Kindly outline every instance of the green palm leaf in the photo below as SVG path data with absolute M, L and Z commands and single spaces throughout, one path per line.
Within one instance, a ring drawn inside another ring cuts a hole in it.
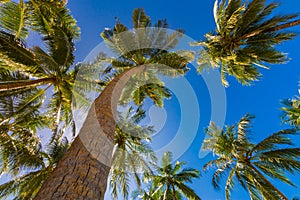
M 26 14 L 27 16 L 27 5 L 21 0 L 19 4 L 16 3 L 11 1 L 1 6 L 0 11 L 0 23 L 3 28 L 7 30 L 13 35 L 15 35 L 15 38 L 25 39 L 26 38 L 28 34 L 28 29 L 26 28 L 28 21 Z
M 238 0 L 221 0 L 221 2 L 215 1 L 214 12 L 214 16 L 216 24 L 216 31 L 205 35 L 206 39 L 202 42 L 191 44 L 204 47 L 199 52 L 199 57 L 198 61 L 199 67 L 198 71 L 200 72 L 204 69 L 214 68 L 216 67 L 220 68 L 222 82 L 225 86 L 229 85 L 226 79 L 227 74 L 233 76 L 242 84 L 249 85 L 254 81 L 258 80 L 261 76 L 258 68 L 269 68 L 266 64 L 275 64 L 284 63 L 289 60 L 284 53 L 276 49 L 275 45 L 280 44 L 285 41 L 293 39 L 296 34 L 283 29 L 300 24 L 300 20 L 294 20 L 299 16 L 295 14 L 285 15 L 273 15 L 273 10 L 280 4 L 276 3 L 267 4 L 265 0 L 253 0 L 249 2 Z
M 156 169 L 156 173 L 152 174 L 145 174 L 145 178 L 150 186 L 146 186 L 146 190 L 139 189 L 140 197 L 142 194 L 142 199 L 146 199 L 148 200 L 152 199 L 169 200 L 173 199 L 180 200 L 184 196 L 190 199 L 200 200 L 200 198 L 193 189 L 189 187 L 186 183 L 192 183 L 192 179 L 199 178 L 201 173 L 197 170 L 192 168 L 182 168 L 185 163 L 177 161 L 175 164 L 172 164 L 172 152 L 165 152 L 162 158 L 161 165 L 160 167 L 155 163 L 153 167 Z
M 298 96 L 295 96 L 297 97 L 291 99 L 283 100 L 282 103 L 284 107 L 280 109 L 284 110 L 282 111 L 284 112 L 282 118 L 283 122 L 290 124 L 297 127 L 300 125 L 300 100 Z
M 227 126 L 223 129 L 219 128 L 212 122 L 206 131 L 210 137 L 204 140 L 205 149 L 212 151 L 217 155 L 216 159 L 210 161 L 203 166 L 205 170 L 211 167 L 217 168 L 212 177 L 212 183 L 215 188 L 220 189 L 220 184 L 223 176 L 227 176 L 225 187 L 225 191 L 226 199 L 230 199 L 230 195 L 236 184 L 239 183 L 243 188 L 249 192 L 251 199 L 288 199 L 285 195 L 270 182 L 269 178 L 274 178 L 293 186 L 295 186 L 286 176 L 286 172 L 293 173 L 300 170 L 300 161 L 299 163 L 300 153 L 299 148 L 290 148 L 289 146 L 293 145 L 291 139 L 286 136 L 291 135 L 295 135 L 297 130 L 291 129 L 284 130 L 273 134 L 256 144 L 252 143 L 248 138 L 252 116 L 247 114 L 236 124 L 231 126 Z
M 56 137 L 51 144 L 46 147 L 47 151 L 42 151 L 39 140 L 37 140 L 38 145 L 34 145 L 29 143 L 25 141 L 20 141 L 20 138 L 16 139 L 11 137 L 6 139 L 7 143 L 14 144 L 15 147 L 11 149 L 18 149 L 17 154 L 13 154 L 16 156 L 10 156 L 9 164 L 12 165 L 13 163 L 12 170 L 15 166 L 19 171 L 14 175 L 13 179 L 0 185 L 0 197 L 4 198 L 13 195 L 17 199 L 32 199 L 36 195 L 43 183 L 50 173 L 52 173 L 58 162 L 62 157 L 66 151 L 69 146 L 69 142 L 66 138 L 62 138 Z M 0 152 L 0 156 L 3 157 L 8 149 L 7 147 Z M 21 138 L 29 138 L 24 136 Z M 8 173 L 12 173 L 9 170 Z
M 113 154 L 113 161 L 111 171 L 110 186 L 110 190 L 113 198 L 117 199 L 118 196 L 122 196 L 125 199 L 127 199 L 129 192 L 130 179 L 134 179 L 139 189 L 141 186 L 141 177 L 142 173 L 152 173 L 152 170 L 150 166 L 150 162 L 157 161 L 153 151 L 147 143 L 151 140 L 150 135 L 154 133 L 153 127 L 145 126 L 141 126 L 136 123 L 142 120 L 145 116 L 145 112 L 139 108 L 136 112 L 131 106 L 127 111 L 119 114 L 118 125 L 116 131 L 114 140 L 115 142 L 115 150 Z

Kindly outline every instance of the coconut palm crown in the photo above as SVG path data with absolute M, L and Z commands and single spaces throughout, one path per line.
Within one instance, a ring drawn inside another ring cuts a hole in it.
M 120 101 L 121 104 L 126 104 L 133 100 L 136 105 L 142 105 L 146 97 L 149 97 L 157 106 L 162 107 L 163 105 L 163 98 L 168 98 L 172 95 L 157 75 L 165 75 L 174 77 L 185 74 L 189 69 L 187 65 L 194 57 L 192 52 L 184 51 L 176 51 L 174 50 L 183 34 L 183 30 L 179 29 L 174 31 L 168 30 L 168 24 L 166 20 L 158 20 L 156 24 L 152 24 L 151 19 L 145 12 L 143 9 L 139 8 L 133 11 L 132 18 L 132 29 L 130 29 L 123 24 L 117 19 L 116 25 L 112 29 L 106 28 L 101 35 L 105 42 L 117 56 L 111 59 L 111 65 L 104 71 L 111 73 L 115 76 L 123 71 L 137 67 L 146 66 L 144 72 L 134 75 L 128 82 L 123 90 Z
M 197 169 L 191 168 L 182 168 L 185 162 L 181 161 L 182 162 L 176 161 L 173 165 L 172 160 L 172 152 L 167 152 L 163 154 L 161 166 L 154 164 L 154 174 L 145 173 L 144 181 L 150 185 L 146 186 L 145 189 L 133 192 L 133 196 L 135 199 L 140 198 L 147 200 L 179 200 L 185 197 L 189 199 L 200 200 L 200 198 L 193 189 L 189 187 L 187 183 L 192 183 L 192 180 L 200 177 L 200 173 Z
M 288 60 L 286 54 L 277 49 L 276 46 L 287 40 L 294 38 L 296 34 L 291 32 L 285 31 L 284 29 L 300 24 L 300 20 L 294 20 L 299 16 L 295 14 L 285 15 L 273 15 L 274 9 L 278 7 L 279 3 L 274 3 L 267 4 L 265 0 L 254 0 L 250 1 L 234 0 L 216 0 L 214 7 L 214 17 L 216 25 L 216 30 L 205 35 L 206 39 L 201 42 L 192 44 L 204 47 L 199 53 L 198 64 L 199 64 L 198 71 L 200 72 L 206 68 L 220 68 L 222 82 L 225 87 L 229 85 L 226 79 L 227 74 L 233 76 L 241 83 L 247 85 L 261 77 L 258 67 L 265 68 L 269 68 L 268 64 L 275 64 L 284 63 Z
M 208 162 L 203 168 L 206 170 L 211 167 L 216 167 L 217 169 L 213 175 L 212 181 L 213 185 L 216 189 L 220 189 L 221 178 L 226 176 L 225 187 L 226 199 L 230 199 L 230 195 L 236 184 L 240 184 L 247 192 L 248 190 L 251 199 L 268 199 L 272 200 L 279 199 L 288 199 L 281 191 L 274 186 L 270 179 L 276 179 L 293 186 L 295 185 L 285 176 L 286 172 L 293 173 L 296 171 L 300 171 L 300 148 L 294 147 L 292 142 L 288 135 L 294 136 L 297 132 L 293 129 L 288 129 L 277 132 L 257 143 L 251 142 L 249 138 L 250 124 L 253 116 L 249 115 L 246 115 L 236 124 L 227 127 L 225 129 L 219 128 L 212 122 L 206 130 L 206 132 L 210 137 L 204 140 L 204 149 L 211 150 L 217 158 Z
M 58 0 L 54 1 L 45 1 L 37 0 L 25 1 L 21 0 L 17 2 L 10 1 L 1 5 L 0 12 L 0 71 L 1 75 L 0 86 L 0 96 L 12 95 L 19 92 L 28 91 L 27 100 L 23 102 L 24 107 L 29 104 L 38 99 L 42 100 L 44 110 L 43 114 L 47 116 L 49 126 L 55 134 L 59 131 L 61 121 L 65 122 L 64 128 L 73 123 L 73 118 L 71 109 L 72 95 L 75 95 L 72 89 L 74 84 L 76 74 L 76 70 L 71 67 L 74 61 L 74 41 L 79 38 L 80 33 L 75 21 L 70 12 L 65 6 L 64 2 Z M 40 38 L 39 46 L 30 46 L 29 35 L 36 34 L 36 38 Z
M 300 127 L 300 98 L 299 96 L 295 96 L 294 98 L 287 99 L 282 101 L 283 107 L 280 109 L 284 111 L 282 118 L 283 122 L 287 123 L 298 128 Z

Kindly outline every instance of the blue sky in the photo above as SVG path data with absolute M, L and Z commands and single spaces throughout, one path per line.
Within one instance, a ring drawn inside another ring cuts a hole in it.
M 144 8 L 154 23 L 158 19 L 167 19 L 170 28 L 174 29 L 181 28 L 185 30 L 186 35 L 196 40 L 203 39 L 203 35 L 208 32 L 214 30 L 215 26 L 212 11 L 214 0 L 188 0 L 184 1 L 158 0 L 117 0 L 113 1 L 109 0 L 77 0 L 75 1 L 69 1 L 68 5 L 73 15 L 77 20 L 82 32 L 81 36 L 81 40 L 77 42 L 76 49 L 77 61 L 82 61 L 89 53 L 92 49 L 102 42 L 100 32 L 107 27 L 112 27 L 115 23 L 115 16 L 124 24 L 131 28 L 131 15 L 134 8 Z M 225 100 L 220 98 L 226 105 L 226 115 L 225 124 L 231 124 L 237 122 L 244 114 L 249 113 L 256 115 L 253 125 L 252 137 L 254 141 L 258 141 L 270 134 L 287 127 L 281 123 L 280 118 L 281 113 L 280 108 L 280 100 L 291 97 L 297 94 L 300 69 L 300 59 L 299 54 L 300 38 L 298 37 L 292 41 L 283 44 L 279 48 L 286 52 L 292 60 L 284 65 L 273 65 L 270 70 L 261 70 L 263 77 L 260 81 L 255 82 L 253 86 L 249 87 L 243 86 L 237 83 L 234 78 L 229 78 L 230 87 L 224 89 L 226 94 Z M 202 159 L 199 158 L 199 152 L 204 136 L 203 129 L 208 126 L 211 116 L 211 101 L 208 89 L 202 77 L 197 75 L 193 68 L 184 79 L 189 83 L 197 97 L 200 119 L 198 122 L 194 122 L 196 116 L 192 109 L 198 107 L 191 107 L 189 119 L 193 124 L 189 125 L 184 125 L 184 130 L 186 134 L 191 134 L 191 126 L 198 125 L 197 132 L 189 147 L 179 159 L 187 162 L 186 166 L 201 169 L 204 163 L 211 159 L 211 154 Z M 152 122 L 153 123 L 162 127 L 154 137 L 154 148 L 158 149 L 167 145 L 175 136 L 182 122 L 182 110 L 180 110 L 180 97 L 175 95 L 171 100 L 166 100 L 164 109 L 154 108 L 150 106 Z M 214 190 L 211 184 L 211 173 L 206 173 L 202 172 L 202 177 L 194 182 L 192 186 L 203 200 L 208 200 L 225 199 L 223 190 L 219 191 Z M 299 2 L 295 0 L 281 1 L 283 3 L 276 13 L 295 13 L 299 12 Z M 290 199 L 294 196 L 300 196 L 300 189 L 274 182 Z M 238 186 L 232 195 L 232 200 L 249 199 L 248 195 Z M 290 176 L 295 183 L 300 186 L 300 175 Z M 178 84 L 178 89 L 174 93 L 183 89 L 179 80 L 165 85 Z M 219 80 L 213 75 L 211 81 L 218 84 Z M 299 32 L 299 26 L 292 29 Z M 166 122 L 159 125 L 160 119 Z M 299 137 L 294 140 L 300 144 Z

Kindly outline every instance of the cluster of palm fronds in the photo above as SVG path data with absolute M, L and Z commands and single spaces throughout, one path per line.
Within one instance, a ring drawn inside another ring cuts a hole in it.
M 184 196 L 189 199 L 200 200 L 200 197 L 196 194 L 194 190 L 189 187 L 186 183 L 192 183 L 192 179 L 200 178 L 200 173 L 197 169 L 189 168 L 181 168 L 186 163 L 177 161 L 172 165 L 173 160 L 171 152 L 165 152 L 162 158 L 161 166 L 157 165 L 158 164 L 153 164 L 155 171 L 156 172 L 151 174 L 147 173 L 144 174 L 144 179 L 147 184 L 143 189 L 140 189 L 133 192 L 133 199 L 154 200 L 168 200 L 166 199 L 181 200 Z
M 58 162 L 66 152 L 69 146 L 69 141 L 65 138 L 59 137 L 53 138 L 52 142 L 46 146 L 45 150 L 42 149 L 42 145 L 39 138 L 29 134 L 25 128 L 22 135 L 18 135 L 1 133 L 0 155 L 1 163 L 1 172 L 6 174 L 8 176 L 12 176 L 11 180 L 0 185 L 0 197 L 5 198 L 10 197 L 16 199 L 31 199 L 36 195 L 43 183 L 50 173 L 52 173 Z
M 0 196 L 4 197 L 10 194 L 16 195 L 16 199 L 28 199 L 33 197 L 37 192 L 46 178 L 53 170 L 60 159 L 69 146 L 69 141 L 63 136 L 65 128 L 72 127 L 74 132 L 75 125 L 72 113 L 72 97 L 74 93 L 73 88 L 77 71 L 71 67 L 74 61 L 75 40 L 79 38 L 79 29 L 74 19 L 66 7 L 64 1 L 48 1 L 38 0 L 26 1 L 20 0 L 18 3 L 14 1 L 1 2 L 0 15 L 0 135 L 0 150 L 1 174 L 12 176 L 12 180 L 0 186 Z M 52 130 L 52 137 L 47 145 L 42 144 L 37 132 L 46 128 Z M 36 43 L 40 46 L 28 45 L 28 37 L 35 34 L 42 40 Z
M 283 101 L 282 102 L 284 106 L 282 109 L 284 112 L 284 114 L 282 118 L 284 122 L 288 123 L 294 126 L 299 127 L 300 125 L 300 101 L 299 96 L 294 97 L 296 98 L 287 99 Z
M 261 75 L 257 67 L 270 68 L 265 64 L 274 64 L 283 63 L 288 60 L 286 54 L 276 49 L 276 45 L 293 38 L 297 34 L 283 30 L 286 28 L 299 24 L 300 20 L 294 20 L 299 15 L 274 15 L 273 10 L 279 6 L 279 3 L 271 3 L 266 6 L 266 0 L 254 0 L 250 1 L 234 0 L 222 0 L 219 2 L 216 0 L 214 8 L 214 17 L 217 28 L 215 32 L 206 34 L 206 39 L 202 42 L 192 44 L 204 47 L 199 53 L 198 63 L 199 65 L 199 72 L 206 68 L 220 68 L 222 81 L 225 86 L 229 85 L 225 76 L 230 75 L 234 76 L 237 80 L 243 84 L 251 84 L 251 82 L 257 80 Z
M 286 172 L 300 171 L 300 148 L 293 146 L 291 139 L 287 136 L 294 135 L 297 133 L 295 129 L 286 129 L 273 134 L 256 144 L 249 140 L 249 129 L 251 120 L 254 116 L 246 115 L 236 124 L 231 126 L 226 126 L 226 129 L 218 128 L 213 122 L 206 130 L 206 132 L 210 137 L 205 140 L 203 145 L 204 149 L 212 151 L 218 158 L 210 161 L 204 166 L 204 170 L 210 167 L 217 167 L 217 169 L 213 175 L 212 182 L 215 188 L 220 189 L 220 182 L 222 177 L 226 175 L 227 177 L 225 189 L 226 193 L 226 199 L 230 199 L 230 193 L 236 184 L 235 182 L 239 183 L 243 188 L 249 192 L 251 199 L 289 199 L 274 186 L 271 180 L 267 178 L 276 179 L 293 186 L 295 186 L 285 175 Z
M 60 122 L 64 122 L 63 128 L 73 124 L 73 120 L 71 106 L 73 92 L 72 90 L 76 74 L 76 72 L 70 68 L 74 60 L 74 40 L 79 38 L 79 29 L 76 24 L 76 22 L 70 14 L 68 9 L 61 5 L 61 1 L 33 1 L 26 2 L 20 1 L 20 3 L 8 2 L 1 6 L 0 15 L 1 32 L 0 33 L 0 53 L 1 61 L 0 65 L 1 81 L 0 86 L 1 98 L 25 92 L 27 96 L 21 99 L 23 107 L 34 103 L 38 109 L 45 108 L 44 115 L 47 119 L 47 122 L 54 133 L 59 132 Z M 43 41 L 43 45 L 31 47 L 27 46 L 28 35 L 37 32 Z M 22 107 L 12 113 L 18 112 L 22 112 Z M 46 99 L 46 95 L 51 94 L 51 97 Z

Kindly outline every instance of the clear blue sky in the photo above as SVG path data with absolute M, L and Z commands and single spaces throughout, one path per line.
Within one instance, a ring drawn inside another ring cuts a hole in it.
M 172 29 L 181 28 L 185 30 L 186 35 L 196 40 L 202 39 L 204 34 L 215 29 L 212 12 L 214 0 L 188 0 L 184 1 L 158 0 L 117 0 L 113 1 L 109 0 L 80 0 L 72 1 L 70 0 L 68 5 L 72 13 L 77 20 L 82 32 L 81 39 L 76 46 L 77 61 L 82 61 L 95 46 L 102 42 L 99 34 L 106 27 L 112 27 L 115 23 L 115 17 L 118 17 L 121 22 L 131 28 L 131 15 L 134 8 L 144 8 L 147 14 L 150 15 L 153 21 L 160 19 L 166 19 Z M 244 114 L 249 113 L 256 115 L 253 125 L 253 140 L 258 141 L 270 134 L 286 127 L 281 124 L 280 117 L 280 100 L 291 97 L 297 94 L 300 69 L 300 59 L 299 55 L 300 37 L 298 37 L 294 40 L 286 43 L 279 47 L 284 51 L 289 53 L 288 56 L 293 59 L 288 63 L 284 65 L 272 65 L 270 70 L 261 70 L 263 78 L 250 87 L 243 86 L 237 83 L 233 78 L 229 78 L 230 87 L 226 89 L 226 124 L 231 124 L 237 122 Z M 203 130 L 209 123 L 211 115 L 211 105 L 208 90 L 202 78 L 196 75 L 195 71 L 191 70 L 188 74 L 185 80 L 187 80 L 197 95 L 198 105 L 200 112 L 199 128 L 193 142 L 185 152 L 179 159 L 186 161 L 188 167 L 192 167 L 201 169 L 203 164 L 211 158 L 210 155 L 201 160 L 198 155 L 204 136 Z M 152 120 L 156 120 L 159 125 L 159 119 L 166 121 L 163 127 L 154 138 L 154 147 L 159 148 L 167 144 L 172 140 L 180 125 L 181 120 L 181 112 L 179 106 L 182 103 L 175 97 L 165 102 L 165 108 L 161 110 L 155 108 L 151 108 Z M 202 173 L 202 177 L 193 183 L 192 187 L 196 190 L 200 197 L 205 200 L 225 199 L 223 190 L 219 191 L 215 191 L 211 185 L 211 173 Z M 282 6 L 276 11 L 279 13 L 295 13 L 299 12 L 299 4 L 298 0 L 287 0 L 282 2 Z M 290 199 L 294 196 L 300 196 L 300 189 L 274 182 Z M 232 193 L 232 199 L 236 200 L 245 199 L 249 199 L 248 195 L 239 187 Z M 300 186 L 300 175 L 290 176 L 295 183 Z M 191 134 L 188 127 L 184 127 L 187 134 Z M 190 120 L 193 121 L 193 114 L 191 111 Z M 293 29 L 299 32 L 300 26 Z M 300 145 L 299 137 L 296 139 Z

